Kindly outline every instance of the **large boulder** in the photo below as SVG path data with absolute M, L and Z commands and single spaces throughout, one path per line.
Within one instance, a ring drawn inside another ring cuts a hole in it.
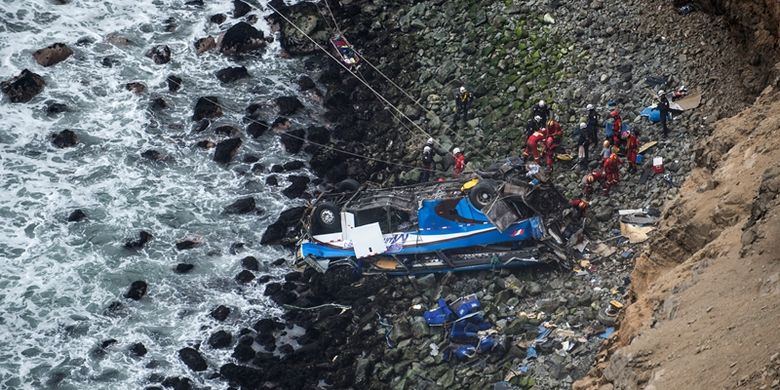
M 279 11 L 285 15 L 289 20 L 322 46 L 326 47 L 329 45 L 330 31 L 326 22 L 323 18 L 316 5 L 311 2 L 301 2 L 288 7 L 282 7 Z M 316 52 L 320 49 L 297 29 L 288 23 L 282 18 L 278 14 L 274 13 L 269 18 L 275 22 L 280 24 L 280 42 L 283 49 L 290 55 L 302 55 L 311 54 Z
M 197 39 L 194 45 L 196 49 L 197 54 L 199 55 L 208 51 L 216 47 L 217 45 L 216 40 L 211 36 L 206 36 L 208 37 Z
M 219 46 L 220 51 L 225 54 L 239 54 L 248 53 L 256 50 L 265 48 L 266 44 L 264 34 L 246 22 L 239 22 L 228 29 L 220 41 Z
M 289 175 L 288 179 L 292 183 L 281 192 L 287 197 L 291 199 L 297 198 L 301 196 L 306 190 L 310 180 L 307 176 L 293 175 Z
M 23 103 L 28 102 L 35 96 L 42 92 L 45 84 L 44 80 L 41 76 L 26 69 L 24 69 L 20 74 L 9 80 L 0 83 L 0 90 L 9 98 L 12 103 Z
M 140 281 L 133 281 L 124 296 L 127 298 L 135 300 L 139 300 L 146 295 L 148 287 L 147 282 L 138 280 Z
M 232 340 L 232 335 L 228 332 L 224 330 L 219 330 L 210 336 L 208 340 L 208 344 L 213 348 L 217 349 L 221 348 L 225 348 L 229 346 Z
M 39 65 L 46 67 L 51 66 L 63 61 L 72 55 L 73 51 L 66 45 L 62 43 L 56 43 L 52 45 L 34 52 L 33 57 Z
M 208 366 L 205 360 L 198 351 L 191 347 L 187 347 L 177 351 L 180 358 L 191 370 L 196 371 L 205 371 L 208 367 Z
M 225 207 L 223 212 L 226 214 L 245 214 L 256 210 L 256 200 L 252 197 L 244 197 L 246 198 L 241 198 L 235 201 L 229 205 Z
M 236 67 L 228 67 L 217 71 L 216 75 L 219 80 L 224 83 L 229 83 L 241 79 L 250 77 L 246 67 L 242 66 Z
M 239 138 L 231 138 L 220 142 L 217 144 L 213 159 L 215 161 L 219 163 L 226 164 L 230 162 L 233 158 L 237 154 L 238 150 L 242 144 L 242 140 Z
M 299 109 L 303 108 L 303 104 L 296 97 L 292 96 L 283 96 L 275 99 L 277 105 L 279 110 L 279 115 L 288 116 L 295 114 Z
M 293 154 L 300 152 L 302 148 L 304 143 L 305 131 L 301 129 L 294 129 L 281 134 L 280 140 L 284 147 L 287 152 Z
M 234 0 L 233 3 L 234 6 L 233 15 L 234 18 L 239 18 L 244 16 L 250 12 L 252 8 L 246 3 L 240 0 Z
M 51 141 L 54 146 L 58 148 L 65 148 L 75 146 L 78 142 L 78 137 L 74 131 L 66 129 L 59 132 L 53 133 L 51 136 Z
M 150 58 L 157 64 L 164 64 L 170 62 L 171 56 L 171 49 L 166 45 L 158 45 L 153 47 L 148 51 L 147 50 L 146 56 Z
M 207 96 L 203 97 L 200 97 L 197 101 L 194 109 L 193 120 L 198 121 L 205 118 L 214 118 L 221 117 L 223 114 L 218 98 L 215 96 Z

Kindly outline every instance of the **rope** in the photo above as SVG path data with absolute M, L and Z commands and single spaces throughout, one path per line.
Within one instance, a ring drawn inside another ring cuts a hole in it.
M 332 11 L 329 5 L 329 4 L 328 0 L 323 0 L 327 8 L 336 29 L 341 36 L 344 37 L 344 35 L 338 24 Z M 357 51 L 354 52 L 357 54 Z
M 358 158 L 408 169 L 413 169 L 426 170 L 432 173 L 443 175 L 449 175 L 449 172 L 430 169 L 399 163 L 363 155 L 339 148 L 319 143 L 288 133 L 282 133 L 281 137 L 288 137 L 336 152 L 341 153 Z M 101 34 L 83 25 L 73 18 L 65 14 L 61 14 L 58 16 L 71 20 L 83 30 L 88 32 L 101 39 L 104 37 Z M 208 102 L 226 111 L 238 114 L 243 114 L 240 110 L 232 109 L 213 100 L 206 97 L 202 97 Z M 250 117 L 245 117 L 251 122 L 267 126 L 267 124 Z M 115 44 L 110 44 L 126 56 L 130 56 L 127 52 Z M 171 79 L 166 80 L 176 84 L 181 87 L 183 84 Z M 369 147 L 362 143 L 357 143 L 364 147 Z M 375 90 L 371 89 L 374 93 L 378 93 Z M 395 116 L 394 112 L 389 112 Z M 248 4 L 253 7 L 255 5 Z

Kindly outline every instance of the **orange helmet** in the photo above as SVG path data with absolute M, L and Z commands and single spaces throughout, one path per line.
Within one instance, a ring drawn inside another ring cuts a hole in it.
M 589 206 L 589 205 L 586 201 L 582 200 L 579 201 L 578 207 L 583 210 L 587 209 Z
M 619 114 L 617 110 L 615 110 L 610 113 L 610 117 L 615 118 L 619 116 Z
M 610 159 L 615 160 L 618 158 L 617 154 L 613 152 L 610 156 Z

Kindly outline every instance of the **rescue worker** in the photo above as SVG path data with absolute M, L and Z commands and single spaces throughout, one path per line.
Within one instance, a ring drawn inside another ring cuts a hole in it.
M 640 144 L 638 139 L 632 132 L 628 132 L 626 139 L 626 157 L 628 161 L 629 167 L 629 172 L 634 173 L 637 171 L 637 165 L 636 161 Z
M 603 143 L 603 147 L 601 152 L 600 155 L 602 163 L 607 159 L 608 159 L 612 152 L 612 150 L 611 145 L 609 140 L 605 140 Z
M 594 155 L 597 150 L 599 139 L 598 135 L 598 131 L 600 126 L 599 119 L 599 115 L 595 108 L 592 104 L 589 104 L 585 107 L 588 111 L 586 123 L 587 125 L 587 135 L 589 139 L 590 144 L 587 148 L 594 147 Z
M 530 137 L 535 131 L 537 131 L 543 127 L 543 122 L 541 121 L 541 117 L 537 115 L 530 119 L 529 120 L 526 127 L 526 137 Z
M 664 90 L 658 90 L 658 103 L 656 108 L 660 114 L 660 121 L 663 131 L 662 136 L 664 139 L 667 138 L 668 132 L 668 128 L 667 124 L 668 116 L 670 109 L 670 105 Z
M 605 179 L 606 181 L 604 189 L 604 195 L 608 195 L 610 189 L 614 186 L 618 184 L 619 180 L 619 172 L 620 166 L 622 162 L 616 153 L 612 153 L 609 158 L 604 161 L 603 167 L 606 177 Z
M 422 156 L 422 170 L 420 176 L 420 183 L 424 183 L 429 181 L 431 172 L 433 168 L 433 161 L 434 163 L 433 155 L 434 153 L 431 145 L 426 144 L 423 149 Z
M 570 200 L 569 204 L 575 212 L 577 217 L 581 219 L 585 217 L 585 213 L 589 207 L 589 203 L 583 199 L 575 198 Z
M 582 182 L 583 192 L 588 199 L 593 192 L 594 187 L 596 183 L 601 183 L 602 190 L 604 187 L 606 176 L 602 170 L 593 170 L 592 172 L 584 176 Z
M 539 102 L 532 107 L 532 114 L 534 117 L 539 116 L 542 124 L 546 123 L 551 116 L 551 110 L 544 100 L 540 100 Z
M 561 141 L 563 134 L 562 129 L 559 123 L 553 119 L 551 119 L 547 122 L 545 144 L 545 153 L 546 163 L 548 171 L 552 171 L 556 150 Z
M 578 158 L 578 164 L 581 170 L 587 169 L 589 158 L 589 151 L 588 151 L 590 143 L 589 130 L 587 124 L 583 122 L 579 124 L 579 128 L 575 130 L 575 134 L 577 134 Z
M 523 153 L 526 158 L 533 156 L 534 160 L 538 165 L 539 161 L 539 155 L 537 143 L 540 141 L 544 142 L 545 138 L 546 129 L 542 128 L 533 132 L 531 136 L 528 137 L 525 151 Z
M 457 125 L 458 119 L 462 116 L 464 124 L 468 119 L 468 110 L 471 108 L 473 97 L 469 91 L 464 87 L 466 86 L 461 86 L 455 98 L 456 102 L 456 113 L 453 125 Z
M 460 149 L 456 147 L 453 149 L 454 167 L 454 172 L 455 176 L 458 176 L 464 171 L 466 162 L 464 154 L 462 153 Z
M 612 129 L 611 140 L 613 145 L 619 145 L 619 140 L 620 134 L 622 130 L 622 118 L 619 114 L 618 110 L 614 110 L 610 113 L 610 117 L 613 121 L 613 125 Z

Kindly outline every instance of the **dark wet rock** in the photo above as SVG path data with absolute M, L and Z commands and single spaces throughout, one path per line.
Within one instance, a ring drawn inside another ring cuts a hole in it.
M 263 164 L 259 163 L 254 163 L 251 169 L 251 171 L 254 173 L 261 173 L 265 171 L 265 167 Z
M 269 128 L 269 126 L 267 123 L 260 121 L 252 121 L 247 127 L 247 134 L 253 138 L 257 138 L 264 134 Z
M 137 82 L 130 82 L 125 85 L 125 89 L 134 93 L 138 94 L 142 93 L 146 91 L 146 87 L 143 83 Z
M 287 197 L 291 199 L 297 198 L 301 196 L 306 190 L 310 180 L 307 176 L 293 175 L 289 175 L 288 179 L 292 183 L 281 192 Z
M 239 22 L 228 29 L 225 33 L 220 43 L 220 51 L 225 54 L 241 54 L 264 48 L 266 44 L 263 33 L 246 22 Z
M 279 115 L 288 116 L 295 114 L 299 109 L 303 108 L 303 104 L 294 96 L 283 96 L 275 99 L 275 103 L 277 104 L 278 110 Z
M 307 134 L 306 139 L 312 142 L 320 144 L 327 144 L 330 140 L 330 133 L 327 128 L 319 126 L 310 126 L 306 131 Z
M 192 390 L 192 382 L 189 378 L 183 377 L 166 377 L 161 383 L 162 386 L 166 388 L 171 388 L 174 390 Z
M 301 91 L 305 91 L 317 88 L 315 83 L 309 76 L 303 75 L 297 80 L 297 83 Z
M 277 186 L 279 182 L 278 181 L 278 177 L 275 175 L 269 175 L 266 179 L 265 181 L 267 185 L 272 186 Z
M 118 341 L 115 339 L 111 338 L 103 341 L 100 346 L 101 349 L 105 349 L 112 345 L 117 343 Z
M 210 22 L 217 24 L 221 24 L 225 22 L 227 18 L 228 17 L 224 14 L 220 13 L 221 14 L 215 14 L 213 15 L 209 18 Z
M 125 298 L 136 300 L 140 300 L 142 297 L 146 295 L 148 286 L 146 282 L 141 280 L 132 282 L 128 290 L 125 294 Z
M 226 83 L 232 82 L 241 79 L 251 77 L 247 70 L 245 66 L 239 66 L 237 67 L 228 67 L 217 71 L 216 76 L 221 82 Z
M 273 122 L 271 126 L 273 130 L 280 131 L 287 130 L 291 127 L 291 123 L 288 118 L 280 116 L 276 118 Z
M 104 67 L 111 68 L 116 65 L 120 65 L 121 61 L 113 57 L 109 56 L 108 56 L 101 59 L 100 64 Z
M 189 0 L 185 2 L 185 5 L 197 7 L 203 7 L 204 5 L 204 1 L 202 0 Z
M 178 264 L 177 264 L 174 270 L 175 273 L 183 274 L 188 273 L 195 268 L 194 264 L 186 263 L 180 263 Z
M 205 371 L 208 367 L 208 366 L 205 360 L 198 351 L 190 347 L 186 347 L 178 351 L 179 358 L 193 371 Z
M 210 312 L 211 317 L 219 321 L 223 321 L 227 318 L 230 313 L 230 309 L 224 305 L 220 305 Z
M 271 166 L 270 171 L 274 173 L 280 173 L 284 171 L 284 167 L 283 166 L 278 164 L 275 164 Z
M 168 88 L 170 92 L 175 92 L 179 91 L 182 86 L 182 79 L 179 77 L 175 75 L 169 75 L 166 79 L 166 81 Z
M 157 161 L 166 161 L 170 159 L 171 158 L 167 155 L 158 151 L 153 149 L 148 149 L 150 150 L 143 151 L 141 154 L 142 157 L 150 160 Z
M 336 125 L 333 131 L 333 136 L 334 138 L 346 141 L 360 141 L 364 139 L 365 135 L 365 130 L 356 126 L 352 124 L 347 124 L 344 123 Z
M 149 232 L 141 230 L 139 234 L 139 239 L 137 240 L 129 241 L 124 244 L 124 249 L 134 250 L 138 250 L 144 247 L 145 244 L 150 241 L 154 237 Z
M 294 160 L 292 161 L 286 162 L 283 166 L 284 170 L 287 171 L 291 171 L 298 170 L 305 167 L 305 163 L 302 161 L 298 160 Z
M 87 216 L 85 212 L 80 209 L 75 209 L 77 210 L 72 211 L 67 218 L 68 223 L 69 222 L 79 222 L 87 218 Z
M 169 17 L 164 21 L 164 25 L 163 27 L 164 31 L 169 32 L 175 32 L 178 26 L 177 27 L 176 19 L 173 17 Z
M 282 266 L 286 264 L 286 259 L 282 258 L 279 258 L 275 260 L 271 263 L 274 266 Z
M 279 4 L 279 10 L 296 25 L 304 31 L 322 46 L 327 46 L 327 41 L 330 36 L 327 30 L 327 23 L 322 16 L 315 4 L 310 2 L 303 2 L 287 7 L 283 4 Z M 281 27 L 281 35 L 280 42 L 283 49 L 291 55 L 304 55 L 313 53 L 317 51 L 318 47 L 302 34 L 294 27 L 285 22 L 276 14 L 272 14 L 270 18 L 279 22 Z
M 77 135 L 71 130 L 66 129 L 51 135 L 51 141 L 54 146 L 58 148 L 63 148 L 72 147 L 78 144 L 79 140 Z
M 280 140 L 284 147 L 286 152 L 292 154 L 296 154 L 300 152 L 303 146 L 305 134 L 304 130 L 300 129 L 294 129 L 281 134 Z
M 240 130 L 234 126 L 230 125 L 221 125 L 214 128 L 214 133 L 218 135 L 222 135 L 230 137 L 235 137 L 239 135 L 240 135 Z
M 264 372 L 258 369 L 246 366 L 237 365 L 233 363 L 224 364 L 220 369 L 220 375 L 229 382 L 239 384 L 242 388 L 251 389 L 260 388 L 265 379 Z
M 67 111 L 67 105 L 63 103 L 55 102 L 51 101 L 46 103 L 46 113 L 50 115 L 58 114 Z
M 211 125 L 211 121 L 208 119 L 201 119 L 193 125 L 192 130 L 194 132 L 199 133 L 205 130 Z
M 129 351 L 135 355 L 139 357 L 141 357 L 147 354 L 147 349 L 143 344 L 139 342 L 140 343 L 135 343 L 130 346 Z
M 234 158 L 237 153 L 239 148 L 242 144 L 242 140 L 239 138 L 231 138 L 220 142 L 221 143 L 217 144 L 213 159 L 215 161 L 219 163 L 226 164 L 230 162 Z
M 72 55 L 73 51 L 68 46 L 63 43 L 56 43 L 45 48 L 37 50 L 32 54 L 35 60 L 40 66 L 49 67 L 63 61 Z
M 237 200 L 225 207 L 223 212 L 226 214 L 244 214 L 252 212 L 256 210 L 256 203 L 254 197 L 246 197 Z
M 215 96 L 206 96 L 198 98 L 194 108 L 193 120 L 198 121 L 205 118 L 211 119 L 223 116 L 222 108 L 220 107 L 218 98 Z
M 44 90 L 45 83 L 44 79 L 39 75 L 24 69 L 20 74 L 7 81 L 0 82 L 0 90 L 9 98 L 12 103 L 23 103 L 28 102 L 35 96 Z
M 301 219 L 306 211 L 306 207 L 302 206 L 294 207 L 284 210 L 280 215 L 277 220 L 287 226 L 293 226 L 297 224 Z
M 282 291 L 282 287 L 281 283 L 275 282 L 271 283 L 269 283 L 265 286 L 264 295 L 266 296 L 270 296 L 278 293 Z
M 261 276 L 256 279 L 258 285 L 264 284 L 270 281 L 271 280 L 271 276 L 266 274 Z
M 161 97 L 157 97 L 153 98 L 150 103 L 150 109 L 154 110 L 155 111 L 160 111 L 169 107 L 168 103 Z
M 294 352 L 294 348 L 290 345 L 288 344 L 284 344 L 279 347 L 278 351 L 283 354 L 286 355 L 292 354 Z
M 291 304 L 297 300 L 297 295 L 293 292 L 287 290 L 283 290 L 270 295 L 270 299 L 276 303 L 280 305 Z
M 250 12 L 251 12 L 252 8 L 246 3 L 240 0 L 234 0 L 233 3 L 234 8 L 233 11 L 233 17 L 235 18 L 239 18 L 244 16 Z
M 219 330 L 210 336 L 207 342 L 212 348 L 219 349 L 228 347 L 232 341 L 232 335 L 228 332 L 224 330 Z
M 250 154 L 249 155 L 245 155 L 242 160 L 242 162 L 248 164 L 252 164 L 257 162 L 260 161 L 260 157 Z M 262 170 L 262 167 L 258 168 L 258 169 Z M 253 166 L 253 170 L 255 169 Z
M 255 278 L 254 274 L 250 271 L 245 269 L 240 272 L 240 273 L 236 275 L 235 280 L 239 283 L 245 284 L 251 282 Z
M 254 271 L 258 271 L 260 266 L 259 262 L 255 257 L 251 256 L 247 256 L 241 260 L 242 267 L 247 270 Z
M 158 45 L 153 47 L 146 53 L 146 57 L 150 58 L 157 64 L 165 64 L 171 61 L 171 49 L 166 45 Z
M 204 149 L 210 149 L 215 147 L 216 145 L 213 141 L 209 140 L 201 140 L 196 143 L 195 146 Z
M 295 271 L 297 272 L 291 272 L 285 275 L 284 279 L 288 282 L 302 281 L 303 277 L 303 272 L 299 272 Z
M 191 249 L 201 244 L 201 241 L 197 239 L 183 239 L 183 240 L 176 242 L 175 246 L 177 250 L 186 250 Z
M 198 39 L 195 41 L 194 46 L 198 55 L 202 54 L 215 48 L 216 48 L 217 44 L 215 38 L 211 36 L 206 36 L 208 37 Z
M 132 43 L 130 39 L 125 36 L 117 34 L 110 34 L 106 36 L 106 41 L 111 44 L 114 45 L 120 46 L 127 45 L 131 43 Z
M 240 362 L 247 362 L 255 356 L 255 352 L 251 345 L 247 345 L 242 343 L 238 343 L 234 349 L 232 356 L 235 359 Z
M 349 96 L 345 92 L 337 90 L 337 91 L 328 94 L 324 101 L 324 106 L 329 109 L 334 110 L 338 112 L 342 112 L 351 109 L 351 102 Z
M 275 222 L 267 227 L 261 238 L 261 244 L 279 244 L 285 236 L 288 230 L 286 226 L 278 222 Z

